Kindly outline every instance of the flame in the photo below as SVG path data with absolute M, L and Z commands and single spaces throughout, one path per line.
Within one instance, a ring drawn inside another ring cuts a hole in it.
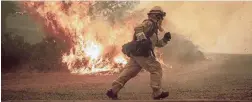
M 92 20 L 92 15 L 89 14 L 92 6 L 95 2 L 91 1 L 80 2 L 76 1 L 72 2 L 70 1 L 66 2 L 54 1 L 47 2 L 41 1 L 28 1 L 26 2 L 21 2 L 24 8 L 24 10 L 37 19 L 43 22 L 46 30 L 53 34 L 57 36 L 66 36 L 71 42 L 71 47 L 68 53 L 64 53 L 62 56 L 62 62 L 67 64 L 68 68 L 71 73 L 78 74 L 90 74 L 102 72 L 109 72 L 111 73 L 118 72 L 120 68 L 124 67 L 127 63 L 127 58 L 121 52 L 121 46 L 128 41 L 132 40 L 133 28 L 138 22 L 140 20 L 133 17 L 129 17 L 124 20 L 123 24 L 117 22 L 113 25 L 109 24 L 106 20 L 97 18 Z
M 28 2 L 23 2 L 21 3 L 26 11 L 31 15 L 37 18 L 44 23 L 45 29 L 49 31 L 57 36 L 66 36 L 72 40 L 71 44 L 72 46 L 68 53 L 64 53 L 62 56 L 62 62 L 67 64 L 68 68 L 71 73 L 80 74 L 88 74 L 102 72 L 106 71 L 111 73 L 116 72 L 126 64 L 127 64 L 127 60 L 125 56 L 121 52 L 121 45 L 130 40 L 132 35 L 133 28 L 128 24 L 135 24 L 135 22 L 129 21 L 126 20 L 125 26 L 119 26 L 120 24 L 115 24 L 110 26 L 105 20 L 100 19 L 92 20 L 90 15 L 88 14 L 90 9 L 95 2 L 90 1 L 84 2 L 70 2 L 72 1 L 66 2 L 36 2 L 30 1 Z

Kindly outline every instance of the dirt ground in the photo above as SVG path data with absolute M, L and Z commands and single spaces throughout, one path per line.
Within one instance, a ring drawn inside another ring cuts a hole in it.
M 197 64 L 185 65 L 181 65 L 178 67 L 168 68 L 164 69 L 163 84 L 163 88 L 169 91 L 170 93 L 168 100 L 185 99 L 202 99 L 225 100 L 252 100 L 252 55 L 215 55 L 214 57 L 206 61 L 198 62 Z M 110 88 L 112 82 L 119 74 L 111 75 L 75 75 L 64 73 L 10 73 L 6 74 L 2 74 L 2 100 L 109 100 L 105 95 L 106 90 Z M 124 100 L 151 100 L 151 90 L 149 86 L 149 76 L 148 72 L 142 72 L 137 76 L 133 79 L 128 82 L 125 87 L 120 92 L 119 97 Z

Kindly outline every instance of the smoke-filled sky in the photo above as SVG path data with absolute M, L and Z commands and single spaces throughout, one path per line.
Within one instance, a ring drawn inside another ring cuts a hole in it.
M 172 32 L 184 35 L 190 39 L 204 51 L 209 52 L 232 53 L 252 53 L 252 2 L 142 2 L 142 4 L 138 7 L 139 9 L 146 8 L 146 12 L 152 7 L 156 5 L 162 6 L 164 10 L 167 14 L 165 28 Z
M 193 41 L 193 43 L 199 46 L 202 51 L 207 52 L 230 53 L 237 53 L 241 54 L 246 53 L 252 53 L 252 2 L 141 2 L 136 8 L 135 10 L 140 10 L 144 9 L 144 15 L 154 6 L 161 6 L 167 14 L 164 24 L 164 28 L 168 31 L 186 36 L 189 39 Z M 23 24 L 17 24 L 24 20 L 17 22 L 18 16 L 10 16 L 7 20 L 7 27 L 14 29 L 20 29 L 24 32 L 24 26 L 14 26 Z M 35 30 L 38 29 L 34 26 L 27 27 L 27 31 L 31 31 L 33 29 L 32 31 L 36 31 L 41 32 L 41 30 Z M 30 37 L 28 33 L 24 33 Z M 35 37 L 42 37 L 41 35 Z M 25 22 L 28 24 L 29 22 Z

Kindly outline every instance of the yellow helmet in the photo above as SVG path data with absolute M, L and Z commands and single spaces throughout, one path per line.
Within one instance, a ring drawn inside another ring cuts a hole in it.
M 149 11 L 148 15 L 153 14 L 159 14 L 164 17 L 165 15 L 166 17 L 166 13 L 162 11 L 164 10 L 159 6 L 155 6 Z

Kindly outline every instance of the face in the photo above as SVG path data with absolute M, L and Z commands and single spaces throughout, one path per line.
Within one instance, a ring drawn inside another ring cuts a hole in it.
M 150 16 L 150 17 L 156 20 L 157 20 L 157 22 L 159 30 L 160 31 L 162 32 L 163 30 L 162 26 L 161 28 L 163 20 L 163 16 L 162 15 L 152 14 L 148 16 Z
M 163 16 L 159 14 L 157 15 L 156 16 L 157 19 L 162 21 L 163 20 Z

